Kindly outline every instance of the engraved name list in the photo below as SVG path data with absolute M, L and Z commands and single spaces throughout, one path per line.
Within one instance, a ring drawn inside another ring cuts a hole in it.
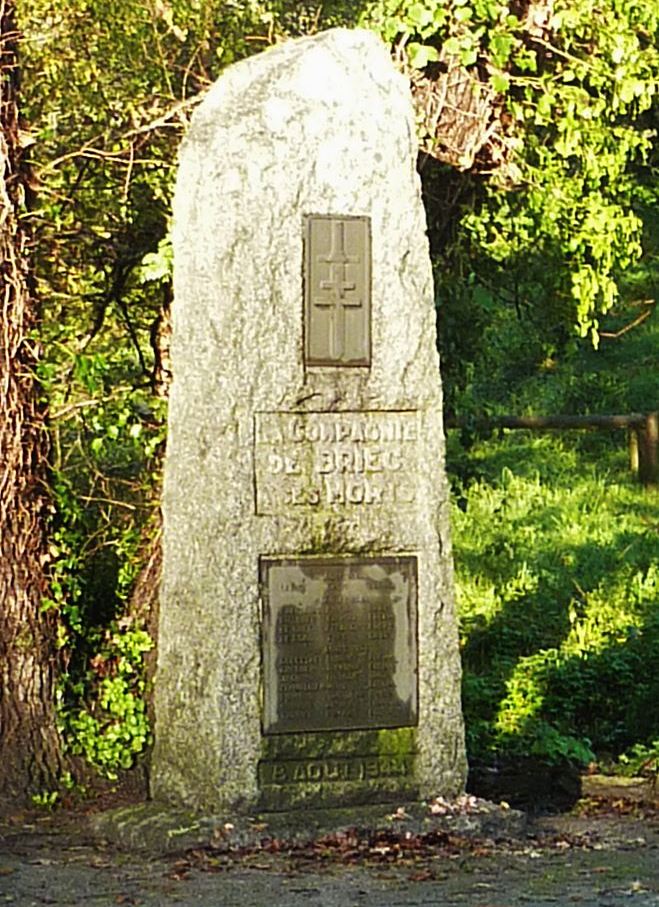
M 261 578 L 263 603 L 264 732 L 271 733 L 358 728 L 400 727 L 417 723 L 416 588 L 417 562 L 413 555 L 372 558 L 341 558 L 261 559 Z

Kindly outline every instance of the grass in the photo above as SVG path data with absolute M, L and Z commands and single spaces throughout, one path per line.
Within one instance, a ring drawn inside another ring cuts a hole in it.
M 659 498 L 641 489 L 624 471 L 613 449 L 610 458 L 588 463 L 570 437 L 509 432 L 502 440 L 479 442 L 469 454 L 480 475 L 463 486 L 457 479 L 453 526 L 464 671 L 464 697 L 470 755 L 483 757 L 489 753 L 532 754 L 549 758 L 568 757 L 583 762 L 619 755 L 635 744 L 659 738 L 659 717 L 655 705 L 659 700 Z
M 470 758 L 530 754 L 555 762 L 561 759 L 639 764 L 649 756 L 659 756 L 659 490 L 643 489 L 629 472 L 625 432 L 506 432 L 490 438 L 471 438 L 466 447 L 456 432 L 449 433 L 447 459 L 454 492 L 453 528 L 464 675 L 464 703 Z M 475 369 L 466 404 L 486 399 L 488 412 L 529 413 L 633 412 L 659 409 L 659 313 L 655 310 L 642 324 L 614 340 L 602 340 L 599 351 L 580 344 L 566 356 L 546 359 L 530 370 L 521 325 L 507 334 L 499 322 L 496 335 L 512 345 L 510 356 L 492 355 L 504 364 L 496 375 L 488 354 Z M 612 333 L 633 319 L 641 299 L 654 298 L 659 280 L 658 258 L 651 254 L 628 282 L 627 299 L 602 327 Z M 524 362 L 516 378 L 515 362 Z

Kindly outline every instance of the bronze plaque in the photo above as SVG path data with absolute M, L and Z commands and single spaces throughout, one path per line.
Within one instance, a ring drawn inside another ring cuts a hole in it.
M 371 276 L 370 221 L 369 217 L 309 216 L 305 220 L 305 364 L 313 366 L 369 366 L 371 357 Z
M 264 607 L 262 636 L 263 640 L 264 705 L 263 728 L 265 734 L 398 727 L 417 724 L 416 557 L 409 556 L 375 558 L 297 559 L 261 559 L 261 584 Z

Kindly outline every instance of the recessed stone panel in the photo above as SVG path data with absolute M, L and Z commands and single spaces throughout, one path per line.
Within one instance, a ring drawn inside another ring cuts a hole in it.
M 413 776 L 414 760 L 414 753 L 365 755 L 302 759 L 262 760 L 259 766 L 260 781 L 263 785 L 316 784 L 331 785 L 345 783 L 376 782 L 384 778 L 408 778 Z
M 420 431 L 417 413 L 412 411 L 363 411 L 359 412 L 273 412 L 256 414 L 254 447 L 256 511 L 259 515 L 314 512 L 357 512 L 361 510 L 406 509 L 417 503 Z
M 263 627 L 264 733 L 281 733 L 411 726 L 417 722 L 416 558 L 407 556 L 371 558 L 261 560 L 262 593 L 264 606 Z

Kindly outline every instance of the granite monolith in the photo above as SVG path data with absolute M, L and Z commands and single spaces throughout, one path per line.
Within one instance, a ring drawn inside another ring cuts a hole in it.
M 181 149 L 173 215 L 174 285 L 171 392 L 163 501 L 163 552 L 152 796 L 206 810 L 273 810 L 401 801 L 463 791 L 466 773 L 440 385 L 431 267 L 416 164 L 417 148 L 409 87 L 379 40 L 366 31 L 338 29 L 282 44 L 228 68 L 198 107 Z

